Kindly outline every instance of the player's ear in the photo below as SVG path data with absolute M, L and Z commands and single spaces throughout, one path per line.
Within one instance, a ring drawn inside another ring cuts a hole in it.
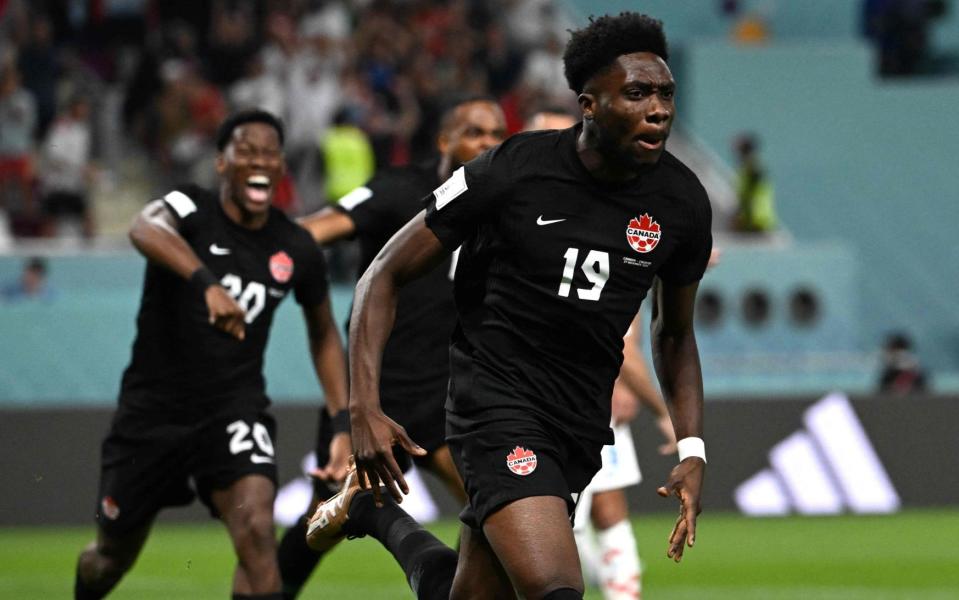
M 437 136 L 437 147 L 441 155 L 445 155 L 448 151 L 450 146 L 450 138 L 448 132 L 444 131 Z
M 218 175 L 222 176 L 226 170 L 226 160 L 223 152 L 219 152 L 216 154 L 215 165 L 216 171 Z
M 591 120 L 596 106 L 596 98 L 592 93 L 584 92 L 578 95 L 577 100 L 583 115 L 584 120 Z

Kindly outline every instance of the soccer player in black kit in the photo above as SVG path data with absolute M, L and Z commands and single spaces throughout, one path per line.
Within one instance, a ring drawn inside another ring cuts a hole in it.
M 238 559 L 233 585 L 233 599 L 280 599 L 280 585 L 272 511 L 277 477 L 273 443 L 276 424 L 269 413 L 262 372 L 264 351 L 275 309 L 291 291 L 304 313 L 313 365 L 326 393 L 327 409 L 332 413 L 346 409 L 346 370 L 341 341 L 331 314 L 325 260 L 307 232 L 271 206 L 272 195 L 284 172 L 282 123 L 269 112 L 249 111 L 234 114 L 221 125 L 217 137 L 218 193 L 183 185 L 143 208 L 129 232 L 133 244 L 148 260 L 131 361 L 122 378 L 118 409 L 102 448 L 97 537 L 79 556 L 75 596 L 82 599 L 104 597 L 134 563 L 161 508 L 190 503 L 196 494 L 226 526 Z M 345 471 L 349 453 L 349 437 L 344 432 L 331 443 L 331 467 Z
M 599 468 L 601 446 L 611 443 L 609 398 L 622 360 L 623 338 L 649 288 L 654 288 L 651 335 L 656 368 L 665 397 L 671 402 L 681 461 L 657 493 L 678 496 L 681 511 L 668 541 L 667 555 L 680 561 L 685 545 L 693 545 L 705 464 L 702 436 L 702 379 L 693 327 L 694 296 L 711 252 L 711 212 L 706 192 L 693 173 L 664 149 L 674 114 L 674 86 L 661 22 L 635 12 L 598 18 L 573 34 L 564 54 L 565 73 L 582 109 L 583 123 L 567 130 L 518 134 L 464 166 L 434 192 L 424 217 L 415 218 L 386 245 L 357 286 L 350 332 L 350 411 L 356 469 L 348 475 L 345 490 L 319 507 L 309 526 L 308 539 L 315 546 L 335 536 L 373 535 L 396 556 L 419 598 L 543 598 L 551 600 L 582 598 L 583 582 L 569 518 L 576 498 Z M 450 341 L 451 375 L 447 415 L 447 440 L 470 497 L 455 575 L 446 558 L 451 553 L 393 504 L 408 489 L 392 453 L 394 443 L 413 454 L 422 453 L 413 440 L 380 410 L 378 399 L 379 358 L 392 325 L 398 287 L 431 268 L 462 244 L 454 289 L 460 321 Z
M 397 301 L 396 320 L 383 354 L 380 383 L 381 405 L 428 453 L 414 458 L 418 466 L 436 475 L 459 502 L 466 503 L 464 487 L 445 442 L 445 403 L 449 378 L 448 341 L 457 317 L 453 299 L 453 276 L 455 262 L 450 255 L 439 267 L 403 288 Z M 355 236 L 360 246 L 359 276 L 393 234 L 425 208 L 422 199 L 449 177 L 455 169 L 504 140 L 506 126 L 503 112 L 493 98 L 464 97 L 451 100 L 440 119 L 436 141 L 437 155 L 421 164 L 383 169 L 366 184 L 345 195 L 335 206 L 327 207 L 298 221 L 320 245 Z M 279 561 L 285 598 L 293 598 L 297 595 L 322 556 L 305 545 L 306 522 L 319 501 L 328 499 L 335 491 L 320 476 L 332 481 L 331 474 L 321 470 L 314 479 L 314 499 L 304 517 L 285 532 L 280 544 Z M 332 423 L 327 412 L 321 410 L 316 452 L 320 464 L 326 461 L 330 435 L 337 431 L 348 431 L 349 423 Z M 399 452 L 396 457 L 404 473 L 412 465 L 408 454 Z

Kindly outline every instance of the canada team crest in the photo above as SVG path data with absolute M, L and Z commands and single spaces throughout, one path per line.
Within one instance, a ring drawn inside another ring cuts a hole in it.
M 525 476 L 530 474 L 536 469 L 537 463 L 537 459 L 536 455 L 532 450 L 528 450 L 520 446 L 516 446 L 511 453 L 507 455 L 506 463 L 509 469 L 514 473 L 518 475 Z
M 115 520 L 119 517 L 120 509 L 114 499 L 110 496 L 104 496 L 101 501 L 101 514 L 108 519 Z
M 289 281 L 293 274 L 294 264 L 292 258 L 282 250 L 271 256 L 269 262 L 270 273 L 275 280 L 280 283 L 285 283 Z
M 660 225 L 649 215 L 645 213 L 640 217 L 631 219 L 626 230 L 626 237 L 629 244 L 633 249 L 640 253 L 647 253 L 652 251 L 658 244 L 661 237 Z

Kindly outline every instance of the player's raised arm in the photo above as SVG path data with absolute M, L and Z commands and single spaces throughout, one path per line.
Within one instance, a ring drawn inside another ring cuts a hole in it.
M 219 283 L 213 273 L 204 265 L 184 238 L 180 235 L 175 218 L 161 198 L 148 204 L 135 218 L 128 235 L 134 247 L 149 260 L 165 267 L 187 280 L 204 296 L 208 308 L 210 324 L 240 340 L 244 339 L 245 331 L 244 312 Z
M 394 322 L 399 288 L 406 282 L 424 274 L 443 261 L 449 254 L 432 231 L 424 224 L 424 213 L 420 213 L 394 235 L 373 261 L 356 286 L 350 328 L 350 410 L 355 461 L 361 486 L 372 486 L 376 502 L 380 502 L 380 481 L 399 502 L 409 489 L 392 453 L 392 446 L 397 443 L 412 454 L 421 455 L 426 452 L 409 438 L 404 429 L 381 411 L 379 400 L 379 385 L 381 357 Z
M 347 374 L 346 365 L 341 339 L 333 318 L 329 296 L 321 303 L 302 307 L 307 329 L 311 357 L 316 373 L 324 392 L 325 402 L 325 409 L 331 417 L 335 433 L 330 443 L 329 462 L 325 465 L 320 465 L 314 475 L 327 480 L 342 481 L 346 474 L 351 447 L 349 431 Z
M 675 434 L 679 440 L 680 462 L 671 472 L 667 483 L 656 491 L 662 496 L 676 495 L 680 502 L 680 514 L 670 536 L 667 555 L 678 562 L 683 557 L 684 543 L 692 547 L 695 541 L 696 518 L 701 511 L 700 498 L 705 466 L 705 459 L 702 439 L 703 405 L 703 388 L 701 370 L 693 325 L 694 305 L 698 282 L 678 286 L 657 278 L 653 296 L 652 343 L 654 362 L 664 395 L 673 406 Z
M 356 231 L 356 226 L 350 215 L 330 205 L 298 219 L 297 223 L 308 231 L 317 244 L 326 244 L 352 236 Z

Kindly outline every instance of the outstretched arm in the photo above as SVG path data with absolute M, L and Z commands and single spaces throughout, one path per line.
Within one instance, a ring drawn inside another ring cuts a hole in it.
M 683 286 L 675 286 L 657 279 L 654 289 L 653 318 L 651 327 L 654 362 L 664 396 L 672 403 L 676 436 L 681 442 L 687 438 L 702 438 L 703 389 L 701 370 L 693 326 L 693 311 L 698 282 Z M 692 548 L 695 541 L 696 516 L 701 512 L 700 497 L 706 460 L 696 456 L 690 456 L 681 461 L 672 471 L 666 484 L 656 491 L 662 496 L 676 495 L 680 502 L 680 514 L 670 537 L 667 555 L 678 562 L 682 557 L 685 543 Z
M 146 206 L 136 217 L 129 231 L 129 238 L 138 251 L 149 260 L 169 269 L 181 277 L 188 280 L 203 294 L 208 308 L 210 324 L 240 340 L 244 340 L 245 330 L 244 312 L 217 281 L 215 277 L 203 263 L 177 229 L 177 222 L 162 200 L 155 200 Z
M 327 206 L 309 215 L 300 218 L 296 221 L 308 231 L 317 244 L 326 244 L 352 236 L 356 232 L 356 227 L 352 218 L 347 214 L 331 206 Z
M 325 400 L 325 409 L 331 417 L 347 414 L 348 400 L 346 363 L 341 340 L 331 312 L 329 296 L 321 304 L 302 307 L 307 328 L 310 352 L 314 368 L 324 392 Z M 322 465 L 314 472 L 315 476 L 325 480 L 342 481 L 346 474 L 351 447 L 349 430 L 335 430 L 329 449 L 329 463 Z
M 373 261 L 356 286 L 350 329 L 350 409 L 355 460 L 361 487 L 372 487 L 376 501 L 380 503 L 380 483 L 398 500 L 409 490 L 393 455 L 392 446 L 397 443 L 412 454 L 422 455 L 426 452 L 413 442 L 402 427 L 384 415 L 379 403 L 379 380 L 382 354 L 394 323 L 399 288 L 405 283 L 429 271 L 450 255 L 432 231 L 425 225 L 424 213 L 420 213 L 395 234 Z

